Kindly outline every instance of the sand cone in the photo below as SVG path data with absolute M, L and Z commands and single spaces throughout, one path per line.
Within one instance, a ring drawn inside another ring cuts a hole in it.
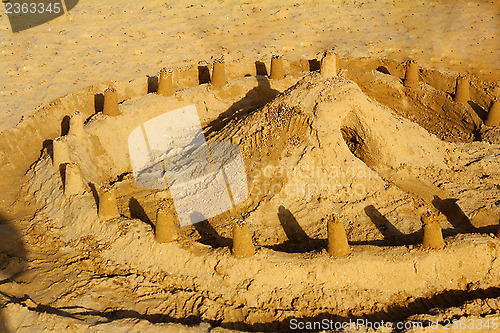
M 429 249 L 439 249 L 444 247 L 445 245 L 442 234 L 441 226 L 436 213 L 428 212 L 422 215 L 421 220 L 423 224 L 423 239 L 422 244 L 424 248 Z
M 73 195 L 78 194 L 84 192 L 83 180 L 82 180 L 80 168 L 78 164 L 72 163 L 67 163 L 65 170 L 65 180 L 64 191 L 66 195 Z
M 488 113 L 487 118 L 485 122 L 485 125 L 495 127 L 500 125 L 500 100 L 495 100 Z
M 338 54 L 332 50 L 327 50 L 324 54 L 322 60 L 321 59 L 320 71 L 321 75 L 323 78 L 327 78 L 332 77 L 337 75 L 339 71 L 339 61 Z
M 284 78 L 284 76 L 283 57 L 280 55 L 273 55 L 271 59 L 270 78 L 270 79 L 274 79 L 279 80 Z
M 66 137 L 64 135 L 63 137 L 59 137 L 53 140 L 53 166 L 57 168 L 59 168 L 61 164 L 69 163 L 70 161 L 69 150 Z
M 70 121 L 69 133 L 67 134 L 72 135 L 78 137 L 83 137 L 85 134 L 84 123 L 83 118 L 80 112 L 79 111 L 75 111 L 73 115 L 71 116 Z
M 404 82 L 404 86 L 411 88 L 415 88 L 418 87 L 419 83 L 419 67 L 417 63 L 413 60 L 408 60 L 406 66 L 406 70 Z
M 160 95 L 165 96 L 169 96 L 173 95 L 173 85 L 172 74 L 172 70 L 165 68 L 163 68 L 160 72 L 160 74 L 158 88 L 157 94 Z
M 104 91 L 104 99 L 103 114 L 111 116 L 116 116 L 120 114 L 120 112 L 118 106 L 117 93 L 115 89 L 113 88 L 109 88 Z
M 212 78 L 211 83 L 213 87 L 218 88 L 222 87 L 226 84 L 225 69 L 224 59 L 223 58 L 219 58 L 214 61 L 212 74 Z
M 115 189 L 112 185 L 108 185 L 100 188 L 99 199 L 99 217 L 103 220 L 108 220 L 119 217 L 120 215 L 118 211 Z
M 233 230 L 233 240 L 232 255 L 238 258 L 242 258 L 247 257 L 254 255 L 256 251 L 254 245 L 252 241 L 252 236 L 247 226 L 245 221 L 239 220 L 234 223 Z
M 351 251 L 343 223 L 334 215 L 330 215 L 327 219 L 327 227 L 328 245 L 327 250 L 329 255 L 334 257 L 338 257 L 348 255 Z
M 469 83 L 468 79 L 464 76 L 460 76 L 457 78 L 456 91 L 454 98 L 454 101 L 460 103 L 466 103 L 470 100 L 469 87 Z
M 160 243 L 164 243 L 174 241 L 177 237 L 177 219 L 175 211 L 173 206 L 170 202 L 168 203 L 161 203 L 156 215 L 155 234 L 155 240 Z

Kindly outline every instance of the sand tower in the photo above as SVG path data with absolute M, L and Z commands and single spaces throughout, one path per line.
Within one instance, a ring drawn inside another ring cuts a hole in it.
M 241 220 L 235 220 L 233 228 L 233 242 L 232 253 L 234 257 L 241 258 L 248 257 L 253 255 L 256 251 L 252 240 L 252 236 L 249 230 L 245 221 Z
M 85 135 L 84 122 L 82 114 L 77 110 L 73 114 L 70 118 L 69 135 L 72 135 L 78 137 L 82 137 Z
M 280 55 L 273 55 L 271 59 L 270 79 L 279 80 L 284 78 L 284 72 L 283 57 Z
M 429 249 L 437 249 L 444 248 L 445 244 L 443 239 L 441 226 L 438 217 L 437 213 L 433 212 L 428 212 L 422 215 L 421 220 L 423 224 L 423 239 L 422 244 L 424 248 Z
M 327 227 L 328 245 L 327 250 L 329 255 L 333 257 L 339 257 L 347 255 L 352 251 L 348 243 L 347 235 L 343 224 L 341 220 L 336 216 L 332 214 L 326 218 L 327 222 Z
M 116 192 L 114 186 L 110 185 L 106 185 L 100 189 L 99 194 L 99 204 L 98 213 L 101 220 L 108 220 L 116 218 L 120 216 L 118 209 L 116 197 Z
M 84 187 L 80 168 L 78 164 L 74 163 L 68 163 L 65 167 L 65 179 L 64 190 L 65 194 L 69 195 L 73 195 L 78 194 L 84 192 Z
M 485 121 L 485 125 L 495 127 L 500 125 L 500 100 L 496 99 L 493 103 L 488 113 L 487 118 Z
M 173 93 L 173 87 L 172 70 L 165 68 L 163 68 L 160 72 L 158 88 L 157 94 L 159 95 L 166 96 L 171 96 Z
M 53 166 L 57 168 L 59 168 L 61 164 L 69 163 L 70 161 L 69 150 L 67 142 L 67 138 L 64 136 L 57 138 L 53 140 Z
M 114 88 L 110 87 L 104 91 L 104 99 L 103 114 L 111 116 L 116 116 L 120 114 L 120 112 L 118 106 L 117 92 Z
M 226 80 L 225 67 L 224 59 L 222 57 L 215 60 L 213 64 L 212 78 L 211 82 L 212 86 L 216 88 L 220 88 L 224 86 L 226 84 Z
M 466 103 L 470 100 L 469 85 L 469 81 L 467 77 L 465 76 L 459 76 L 457 79 L 456 88 L 456 92 L 454 97 L 454 101 L 460 103 Z
M 338 54 L 333 50 L 327 50 L 324 54 L 321 61 L 320 70 L 322 77 L 327 78 L 332 77 L 337 75 L 339 71 L 339 61 Z
M 404 81 L 404 86 L 411 88 L 415 88 L 418 87 L 419 81 L 419 68 L 417 63 L 413 60 L 408 60 L 406 66 L 406 71 Z
M 160 205 L 157 211 L 155 229 L 155 240 L 160 243 L 164 243 L 174 241 L 177 237 L 177 219 L 174 207 L 172 201 L 163 201 Z

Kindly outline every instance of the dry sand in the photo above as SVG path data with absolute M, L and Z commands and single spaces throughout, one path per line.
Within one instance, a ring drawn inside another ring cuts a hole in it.
M 499 56 L 500 5 L 494 1 L 432 1 L 204 2 L 146 1 L 139 4 L 121 0 L 106 5 L 93 0 L 79 3 L 69 14 L 41 26 L 12 35 L 5 14 L 0 19 L 1 60 L 0 112 L 0 201 L 0 331 L 173 332 L 287 331 L 291 319 L 344 321 L 363 318 L 375 322 L 417 321 L 429 327 L 404 330 L 408 332 L 438 332 L 430 324 L 444 325 L 459 320 L 491 325 L 474 331 L 490 332 L 500 316 L 500 279 L 498 226 L 500 217 L 500 129 L 483 126 L 489 107 L 500 94 L 498 78 Z M 146 190 L 134 184 L 126 139 L 132 130 L 148 119 L 190 104 L 196 105 L 208 142 L 229 141 L 241 147 L 251 193 L 235 210 L 179 230 L 176 242 L 157 243 L 153 230 L 159 203 L 171 194 L 165 190 Z M 351 245 L 351 253 L 336 259 L 327 255 L 327 215 L 338 213 Z M 426 250 L 419 245 L 422 238 L 421 214 L 436 209 L 445 241 L 444 249 Z M 234 219 L 244 217 L 257 251 L 243 259 L 231 255 Z M 112 183 L 116 188 L 119 217 L 104 222 L 97 212 L 99 187 Z M 318 72 L 322 52 L 334 46 L 340 57 L 340 74 L 326 77 Z M 173 69 L 175 95 L 167 97 L 154 94 L 158 72 L 165 66 Z M 228 84 L 218 89 L 205 82 L 215 58 L 224 55 Z M 101 95 L 110 84 L 116 89 L 121 115 L 103 116 Z M 470 101 L 462 104 L 453 100 L 458 74 L 468 74 Z M 403 86 L 407 58 L 418 61 L 420 83 L 412 88 Z M 268 79 L 272 54 L 283 54 L 285 79 Z M 78 164 L 72 170 L 83 179 L 64 177 L 64 170 L 53 166 L 53 159 Z M 73 124 L 70 118 L 78 108 L 85 123 L 83 131 Z M 69 153 L 62 152 L 53 140 L 64 134 Z
M 44 105 L 65 94 L 108 80 L 129 80 L 140 76 L 156 75 L 161 67 L 210 61 L 213 56 L 224 54 L 227 62 L 245 59 L 266 60 L 274 53 L 281 53 L 290 59 L 313 59 L 325 49 L 336 47 L 341 57 L 373 56 L 404 60 L 411 56 L 428 68 L 453 70 L 459 72 L 467 71 L 490 80 L 498 80 L 499 21 L 500 5 L 495 1 L 370 1 L 267 1 L 255 3 L 248 1 L 171 1 L 151 0 L 138 3 L 122 0 L 105 2 L 90 0 L 83 1 L 68 14 L 51 22 L 17 34 L 12 34 L 5 14 L 0 19 L 0 42 L 1 54 L 0 89 L 2 116 L 1 129 L 14 127 L 21 118 L 31 115 L 37 106 Z

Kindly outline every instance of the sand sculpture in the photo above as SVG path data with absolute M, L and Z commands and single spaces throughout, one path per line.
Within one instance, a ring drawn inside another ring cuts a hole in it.
M 349 68 L 339 74 L 338 56 L 333 50 L 322 55 L 319 73 L 286 74 L 282 56 L 272 56 L 269 77 L 227 79 L 223 60 L 214 61 L 211 85 L 218 89 L 189 88 L 201 97 L 192 97 L 185 91 L 173 91 L 172 70 L 161 70 L 157 93 L 126 101 L 118 108 L 117 89 L 122 94 L 123 88 L 104 90 L 104 110 L 94 115 L 71 111 L 69 133 L 53 140 L 53 168 L 46 168 L 47 157 L 41 157 L 28 177 L 37 201 L 43 193 L 54 193 L 53 204 L 65 212 L 53 218 L 68 244 L 79 244 L 90 237 L 107 246 L 99 253 L 109 265 L 116 263 L 120 270 L 145 271 L 166 286 L 179 276 L 182 287 L 200 297 L 192 306 L 207 318 L 224 322 L 238 321 L 249 325 L 266 322 L 267 309 L 289 309 L 291 315 L 314 316 L 318 307 L 333 313 L 346 314 L 355 309 L 361 314 L 370 313 L 377 304 L 404 304 L 412 297 L 465 288 L 464 281 L 486 288 L 495 284 L 500 273 L 497 268 L 486 269 L 496 254 L 489 242 L 497 241 L 486 235 L 455 235 L 449 230 L 445 245 L 441 223 L 456 212 L 445 212 L 449 215 L 421 214 L 422 209 L 429 210 L 442 198 L 447 199 L 451 190 L 457 193 L 471 184 L 461 180 L 455 169 L 463 169 L 479 184 L 485 180 L 476 175 L 478 171 L 467 166 L 475 157 L 461 161 L 458 152 L 462 147 L 439 139 L 414 123 L 396 115 L 388 108 L 368 97 L 349 76 Z M 149 214 L 157 214 L 154 231 L 141 220 L 127 216 L 132 206 L 125 193 L 133 188 L 133 181 L 125 176 L 130 170 L 126 147 L 115 138 L 125 139 L 127 132 L 163 112 L 165 103 L 172 108 L 181 107 L 188 103 L 207 103 L 206 112 L 220 113 L 246 97 L 250 99 L 264 92 L 271 97 L 262 105 L 241 115 L 207 127 L 207 141 L 230 141 L 241 146 L 248 166 L 256 164 L 261 172 L 255 175 L 248 169 L 252 195 L 230 215 L 245 216 L 245 220 L 223 217 L 208 222 L 218 228 L 217 232 L 194 228 L 191 235 L 177 225 L 174 205 L 163 191 L 149 191 L 142 203 Z M 397 94 L 418 94 L 418 89 L 403 89 L 425 84 L 427 72 L 422 68 L 420 81 L 418 65 L 409 61 L 403 81 L 378 72 L 371 74 L 391 81 L 391 87 L 398 87 Z M 369 244 L 359 250 L 351 251 L 351 245 L 378 232 L 388 239 L 397 237 L 402 245 L 381 249 Z M 406 209 L 405 218 L 398 220 L 400 232 L 383 213 L 372 214 L 366 206 L 388 201 L 385 211 Z M 241 94 L 217 109 L 218 98 L 231 89 Z M 295 213 L 279 214 L 280 221 L 270 220 L 281 203 Z M 186 304 L 182 291 L 173 294 L 167 303 Z M 483 199 L 485 206 L 492 208 L 496 191 L 492 189 Z M 497 103 L 492 108 L 486 124 L 497 124 Z M 458 83 L 456 101 L 468 101 L 471 97 L 461 97 L 466 89 Z M 465 260 L 466 269 L 456 264 L 457 253 L 472 260 Z M 85 185 L 90 183 L 98 189 L 98 203 Z M 368 215 L 376 227 L 357 222 L 360 217 Z M 193 245 L 192 234 L 203 236 L 203 244 Z M 287 271 L 283 282 L 259 274 L 276 276 Z M 431 280 L 425 266 L 434 265 L 436 273 Z M 412 246 L 422 241 L 422 249 L 443 249 L 439 251 L 422 251 Z M 284 254 L 278 252 L 287 246 L 300 250 Z M 79 203 L 78 214 L 72 213 L 69 203 Z M 125 255 L 130 248 L 141 249 L 136 256 Z M 65 191 L 59 197 L 62 169 Z M 412 136 L 409 142 L 397 142 L 401 136 Z M 307 204 L 308 218 L 298 215 Z M 411 235 L 423 230 L 423 239 L 417 239 Z M 350 216 L 340 219 L 331 214 L 337 212 Z M 495 171 L 495 161 L 489 161 L 486 167 Z M 400 263 L 397 276 L 393 275 L 395 262 Z M 345 184 L 345 188 L 332 188 L 330 184 Z M 280 224 L 286 232 L 276 237 Z M 285 281 L 288 287 L 285 293 L 280 291 Z M 241 315 L 248 308 L 255 314 Z M 301 305 L 296 299 L 311 299 Z M 194 276 L 192 284 L 185 276 Z M 220 307 L 214 299 L 223 299 Z M 216 310 L 211 314 L 204 306 Z M 189 316 L 182 311 L 177 317 Z M 39 212 L 49 211 L 43 205 Z M 224 237 L 215 234 L 225 230 Z M 353 304 L 342 300 L 353 299 Z
M 65 192 L 69 195 L 81 194 L 84 190 L 83 182 L 79 165 L 70 161 L 67 139 L 63 136 L 55 139 L 53 143 L 53 166 L 65 166 Z M 163 201 L 159 206 L 156 217 L 155 238 L 159 243 L 170 242 L 177 239 L 177 221 L 174 208 L 171 201 Z M 333 213 L 326 216 L 328 241 L 327 251 L 330 256 L 336 257 L 348 255 L 351 251 L 343 224 Z M 232 252 L 235 257 L 241 258 L 250 256 L 255 253 L 255 248 L 249 231 L 246 222 L 238 220 L 233 224 L 233 245 Z M 436 213 L 425 213 L 422 217 L 423 235 L 422 246 L 427 249 L 435 249 L 442 248 L 444 244 L 440 225 Z M 117 205 L 115 188 L 111 185 L 105 185 L 99 189 L 99 217 L 104 220 L 116 218 L 120 216 Z M 339 59 L 334 50 L 328 50 L 322 56 L 320 70 L 320 75 L 327 80 L 339 74 Z M 164 68 L 160 71 L 158 89 L 157 94 L 166 97 L 173 95 L 172 70 Z M 119 115 L 116 89 L 110 87 L 104 91 L 104 105 L 103 114 L 114 116 Z M 211 85 L 217 88 L 223 87 L 226 83 L 225 67 L 223 58 L 214 59 Z M 419 73 L 418 66 L 414 60 L 407 60 L 404 86 L 413 88 L 419 85 Z M 70 119 L 69 135 L 82 138 L 85 134 L 84 123 L 80 111 L 75 111 Z M 457 80 L 456 92 L 454 100 L 463 103 L 469 101 L 469 83 L 466 77 L 460 76 Z M 273 55 L 271 59 L 271 70 L 270 79 L 284 79 L 283 56 Z M 498 126 L 500 110 L 498 101 L 494 101 L 485 124 L 489 126 Z M 297 125 L 291 125 L 287 128 L 293 133 L 298 129 Z M 252 147 L 261 144 L 252 138 Z M 297 123 L 295 116 L 291 121 Z

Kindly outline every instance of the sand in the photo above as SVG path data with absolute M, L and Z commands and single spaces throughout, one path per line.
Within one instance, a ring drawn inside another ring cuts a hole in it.
M 469 71 L 474 74 L 497 80 L 499 36 L 500 24 L 497 19 L 500 9 L 495 1 L 430 1 L 329 1 L 307 2 L 288 1 L 251 3 L 240 1 L 221 2 L 215 1 L 192 1 L 188 4 L 178 1 L 149 0 L 138 3 L 120 0 L 104 4 L 93 0 L 80 3 L 68 14 L 51 22 L 17 34 L 11 34 L 5 14 L 0 19 L 0 42 L 2 66 L 0 74 L 0 90 L 2 115 L 1 130 L 13 127 L 24 117 L 31 115 L 36 108 L 70 92 L 108 80 L 129 80 L 139 76 L 156 75 L 160 68 L 190 63 L 206 62 L 219 55 L 224 55 L 227 62 L 245 59 L 267 59 L 276 51 L 291 59 L 313 59 L 325 49 L 336 47 L 341 57 L 356 57 L 374 55 L 401 60 L 411 57 L 430 68 L 453 70 L 459 72 Z
M 436 332 L 454 320 L 498 321 L 500 280 L 498 225 L 500 218 L 500 129 L 483 125 L 490 106 L 500 96 L 498 42 L 500 6 L 493 1 L 423 1 L 261 2 L 199 2 L 147 1 L 140 4 L 118 1 L 108 5 L 92 1 L 78 4 L 71 12 L 46 24 L 12 35 L 5 14 L 0 19 L 2 69 L 0 79 L 0 183 L 0 234 L 0 331 L 152 331 L 184 332 L 287 331 L 293 318 L 303 320 L 418 322 L 427 327 L 408 329 L 404 332 Z M 170 110 L 195 104 L 207 141 L 236 143 L 241 149 L 250 193 L 236 208 L 202 222 L 176 230 L 176 237 L 155 240 L 155 225 L 159 204 L 172 196 L 169 190 L 140 188 L 134 181 L 127 142 L 130 132 L 144 122 Z M 338 257 L 328 254 L 327 216 L 338 214 L 351 248 Z M 427 250 L 422 244 L 422 214 L 434 211 L 446 245 Z M 160 69 L 172 69 L 173 94 L 156 94 Z M 469 100 L 454 100 L 458 78 L 467 73 Z M 108 216 L 99 211 L 103 187 L 113 184 L 117 200 L 106 200 Z M 405 87 L 406 60 L 413 59 L 419 68 L 417 80 Z M 341 72 L 320 64 L 323 51 L 333 48 L 339 57 L 331 57 Z M 283 66 L 274 77 L 270 56 L 282 54 Z M 102 99 L 108 86 L 115 89 L 117 102 Z M 246 220 L 244 234 L 235 229 L 235 220 Z M 366 326 L 348 331 L 393 331 Z M 217 76 L 214 84 L 208 83 L 215 62 Z M 237 233 L 239 246 L 234 252 L 232 237 Z

